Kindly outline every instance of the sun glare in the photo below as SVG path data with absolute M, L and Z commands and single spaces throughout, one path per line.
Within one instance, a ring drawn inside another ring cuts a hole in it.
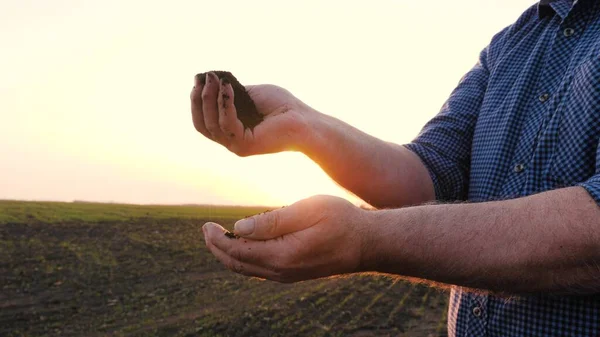
M 197 134 L 191 126 L 189 95 L 195 73 L 216 69 L 229 70 L 245 84 L 273 83 L 286 88 L 311 106 L 385 140 L 400 143 L 409 142 L 429 118 L 433 117 L 464 73 L 475 63 L 479 52 L 497 31 L 511 23 L 530 2 L 465 0 L 460 2 L 358 1 L 229 1 L 125 2 L 115 1 L 89 2 L 64 0 L 49 2 L 3 2 L 0 6 L 0 43 L 2 47 L 0 93 L 0 152 L 4 168 L 0 180 L 0 198 L 111 201 L 141 203 L 178 203 L 282 205 L 316 194 L 332 194 L 356 201 L 303 155 L 295 153 L 240 158 Z

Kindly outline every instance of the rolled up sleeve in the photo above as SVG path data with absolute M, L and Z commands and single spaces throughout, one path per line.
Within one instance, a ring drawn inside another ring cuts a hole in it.
M 585 188 L 590 195 L 596 202 L 600 207 L 600 140 L 596 152 L 596 166 L 595 175 L 594 175 L 585 181 L 576 185 L 580 186 Z
M 477 119 L 487 87 L 489 76 L 487 61 L 488 47 L 481 52 L 478 62 L 461 80 L 438 114 L 426 124 L 417 137 L 411 143 L 403 145 L 418 155 L 428 170 L 434 185 L 437 200 L 451 201 L 456 200 L 466 200 L 468 192 L 472 140 Z

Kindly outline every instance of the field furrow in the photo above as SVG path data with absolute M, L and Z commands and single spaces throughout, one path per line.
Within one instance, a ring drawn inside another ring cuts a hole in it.
M 138 206 L 85 204 L 24 203 L 0 201 L 0 336 L 186 336 L 363 336 L 444 336 L 445 327 L 446 294 L 404 281 L 380 275 L 356 275 L 285 284 L 245 277 L 231 272 L 218 262 L 205 247 L 200 227 L 206 220 L 219 220 L 229 229 L 238 218 L 261 211 L 257 208 Z

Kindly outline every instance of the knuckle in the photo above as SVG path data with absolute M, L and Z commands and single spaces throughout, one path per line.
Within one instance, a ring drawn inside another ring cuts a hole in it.
M 228 150 L 234 154 L 238 156 L 239 156 L 238 151 L 239 151 L 239 147 L 237 143 L 235 142 L 231 142 L 228 147 Z
M 245 270 L 244 265 L 240 262 L 236 262 L 234 263 L 233 264 L 233 271 L 239 274 L 245 274 L 246 271 Z
M 272 270 L 273 274 L 273 280 L 282 283 L 286 283 L 285 281 L 287 280 L 287 276 L 283 271 L 277 270 Z
M 234 260 L 227 260 L 229 261 L 224 261 L 223 263 L 227 269 L 232 270 L 233 272 L 234 268 L 234 262 L 235 264 Z
M 234 143 L 235 146 L 232 146 L 232 147 L 231 151 L 239 157 L 243 157 L 242 158 L 250 156 L 251 154 L 246 146 L 239 146 L 239 145 Z
M 280 283 L 292 283 L 296 280 L 294 275 L 288 271 L 284 269 L 279 269 L 275 271 L 274 272 L 274 280 Z
M 277 234 L 278 232 L 278 228 L 280 227 L 281 223 L 281 215 L 279 211 L 274 211 L 267 214 L 270 214 L 268 221 L 269 222 L 268 231 L 269 234 Z
M 205 129 L 203 121 L 202 121 L 197 118 L 193 118 L 192 123 L 193 121 L 193 125 L 196 131 L 204 134 L 206 130 Z
M 245 274 L 246 270 L 243 262 L 241 251 L 238 249 L 232 249 L 227 252 L 227 254 L 230 257 L 226 265 L 227 268 L 237 273 L 241 274 Z
M 202 103 L 202 94 L 198 94 L 194 92 L 192 92 L 190 98 L 191 96 L 191 100 L 194 105 L 201 105 Z
M 239 261 L 243 261 L 243 256 L 240 249 L 231 249 L 228 253 L 229 256 L 233 259 Z
M 214 123 L 208 123 L 206 124 L 206 128 L 211 134 L 215 134 L 220 132 L 221 130 L 218 124 Z
M 201 93 L 200 98 L 202 101 L 207 100 L 214 97 L 213 91 L 206 89 Z
M 234 139 L 232 139 L 230 151 L 234 153 L 237 156 L 243 158 L 250 156 L 252 153 L 250 146 L 247 145 L 249 144 L 245 142 L 240 138 L 242 137 L 237 137 Z
M 224 119 L 220 119 L 218 124 L 219 124 L 221 130 L 226 134 L 230 134 L 231 132 L 229 123 L 223 118 Z
M 277 112 L 282 113 L 286 113 L 292 110 L 292 105 L 288 102 L 284 103 L 277 109 Z
M 238 261 L 232 260 L 230 260 L 226 265 L 227 268 L 234 272 L 239 274 L 243 274 L 245 271 L 245 269 L 242 263 Z
M 313 198 L 315 198 L 315 200 L 320 201 L 324 201 L 330 197 L 328 195 L 324 195 L 320 194 L 321 195 L 317 195 Z

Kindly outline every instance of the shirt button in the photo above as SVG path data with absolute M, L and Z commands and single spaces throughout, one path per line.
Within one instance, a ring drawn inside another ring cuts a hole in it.
M 472 311 L 474 316 L 479 317 L 481 316 L 482 312 L 481 308 L 479 306 L 475 306 L 477 307 L 474 307 Z
M 514 170 L 515 173 L 520 173 L 524 171 L 525 167 L 525 165 L 521 163 L 515 165 L 513 170 Z
M 569 37 L 573 35 L 575 32 L 576 31 L 572 28 L 565 28 L 563 32 L 565 37 Z
M 550 97 L 551 96 L 547 93 L 544 93 L 539 96 L 539 101 L 543 103 L 547 101 Z

